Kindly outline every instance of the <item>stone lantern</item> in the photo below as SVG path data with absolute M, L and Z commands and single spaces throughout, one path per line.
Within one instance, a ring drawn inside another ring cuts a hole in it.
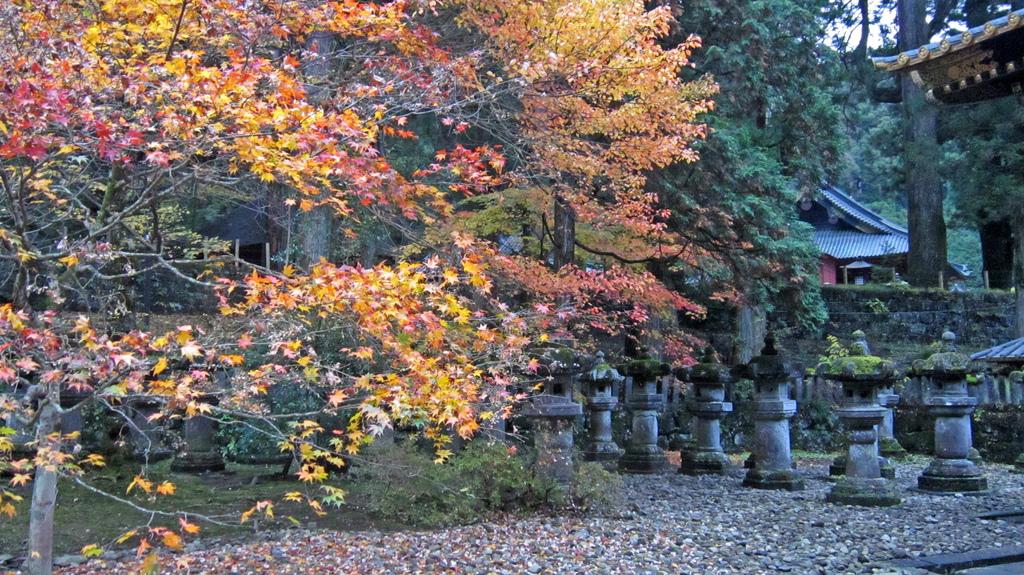
M 183 440 L 175 454 L 170 467 L 172 471 L 190 473 L 201 473 L 225 470 L 225 463 L 220 447 L 216 441 L 219 424 L 217 420 L 201 412 L 197 412 L 186 417 L 183 424 L 182 434 Z M 224 389 L 228 386 L 229 372 L 219 370 L 211 372 L 212 382 L 212 389 L 195 399 L 198 403 L 215 406 L 220 402 L 216 392 Z
M 895 391 L 895 379 L 885 379 L 880 385 L 877 393 L 879 405 L 886 409 L 883 421 L 878 425 L 879 441 L 879 455 L 884 458 L 882 471 L 883 477 L 894 479 L 894 469 L 887 463 L 889 458 L 905 458 L 908 454 L 894 436 L 894 411 L 900 400 L 900 396 Z M 866 334 L 861 330 L 857 330 L 852 333 L 855 340 L 854 347 L 860 348 L 856 350 L 864 355 L 872 355 L 866 339 Z M 888 471 L 892 471 L 892 476 L 888 475 Z
M 682 451 L 681 458 L 680 472 L 689 475 L 712 474 L 726 474 L 731 467 L 730 462 L 721 445 L 721 418 L 732 411 L 732 404 L 725 401 L 725 386 L 734 380 L 729 368 L 719 363 L 716 354 L 709 347 L 703 362 L 679 371 L 680 378 L 692 384 L 693 396 L 686 404 L 687 412 L 693 416 L 693 426 L 695 443 L 692 448 Z
M 182 445 L 175 453 L 170 465 L 171 471 L 189 473 L 201 473 L 225 470 L 225 462 L 220 449 L 215 440 L 218 429 L 218 421 L 202 413 L 195 413 L 184 420 L 182 433 L 183 439 Z M 219 400 L 213 395 L 204 395 L 197 400 L 208 405 L 216 405 Z
M 968 395 L 967 384 L 968 357 L 956 351 L 954 334 L 948 331 L 942 334 L 942 350 L 926 359 L 914 361 L 914 371 L 925 380 L 929 392 L 925 402 L 928 413 L 935 418 L 935 458 L 918 478 L 918 488 L 924 491 L 944 493 L 988 491 L 987 479 L 975 463 L 968 459 L 972 445 L 971 416 L 977 404 L 977 399 Z
M 895 407 L 899 405 L 900 395 L 896 394 L 894 385 L 888 384 L 879 389 L 879 403 L 886 411 L 881 424 L 878 426 L 879 432 L 879 454 L 885 458 L 904 458 L 909 454 L 897 440 L 894 433 L 894 421 Z
M 129 399 L 127 403 L 128 411 L 128 417 L 132 423 L 128 426 L 133 458 L 138 461 L 145 462 L 157 462 L 171 457 L 175 454 L 171 448 L 165 421 L 152 419 L 163 407 L 162 400 L 154 396 L 137 396 Z
M 619 464 L 620 469 L 626 472 L 648 474 L 658 473 L 664 470 L 667 464 L 664 452 L 658 445 L 658 411 L 663 405 L 662 394 L 658 388 L 663 376 L 671 372 L 669 365 L 653 358 L 642 352 L 641 356 L 629 361 L 622 367 L 631 390 L 628 406 L 632 412 L 632 433 Z
M 888 366 L 879 376 L 873 385 L 850 383 L 853 387 L 867 387 L 876 405 L 884 409 L 885 413 L 881 422 L 875 425 L 876 436 L 875 449 L 878 458 L 881 477 L 895 480 L 895 469 L 887 458 L 881 454 L 881 439 L 887 416 L 889 420 L 888 432 L 892 435 L 892 411 L 887 405 L 895 406 L 900 397 L 893 393 L 895 382 L 895 373 L 890 364 L 872 355 L 864 331 L 856 330 L 852 335 L 854 339 L 849 356 L 834 359 L 832 362 L 819 365 L 817 369 L 819 374 L 825 378 L 839 383 L 843 394 L 838 400 L 839 406 L 837 413 L 842 421 L 841 411 L 845 405 L 856 402 L 859 389 L 855 390 L 855 396 L 851 397 L 847 390 L 848 370 L 853 369 L 853 375 L 863 375 L 865 380 L 872 380 L 873 370 L 871 366 L 884 364 Z M 846 472 L 849 456 L 844 453 L 836 457 L 829 467 L 829 476 L 843 476 Z M 863 373 L 856 371 L 864 369 Z
M 590 441 L 584 453 L 584 458 L 589 461 L 610 462 L 617 462 L 624 451 L 614 441 L 612 435 L 612 412 L 619 402 L 614 387 L 624 381 L 625 377 L 605 361 L 604 353 L 599 351 L 596 356 L 594 367 L 580 378 L 586 383 L 587 403 L 590 414 Z
M 752 359 L 748 366 L 749 374 L 754 381 L 755 388 L 753 417 L 755 421 L 754 444 L 754 467 L 749 469 L 743 482 L 744 486 L 763 489 L 803 490 L 804 482 L 793 469 L 790 442 L 789 420 L 796 413 L 796 402 L 788 398 L 790 373 L 788 366 L 775 349 L 774 339 L 770 334 L 765 337 L 765 345 L 760 355 Z
M 882 469 L 884 461 L 878 455 L 878 428 L 884 420 L 887 409 L 880 404 L 882 388 L 892 387 L 896 374 L 891 362 L 869 354 L 867 345 L 863 342 L 855 342 L 850 356 L 837 358 L 818 367 L 818 372 L 828 378 L 840 383 L 843 390 L 841 404 L 837 412 L 847 430 L 848 443 L 845 461 L 844 476 L 839 479 L 825 499 L 830 502 L 869 506 L 886 506 L 899 504 L 900 500 L 893 478 L 884 477 Z
M 582 412 L 582 406 L 573 400 L 574 382 L 580 371 L 580 367 L 576 362 L 572 348 L 566 344 L 546 350 L 540 358 L 540 373 L 546 376 L 541 393 L 533 397 L 531 401 L 523 410 L 522 414 L 533 421 L 534 446 L 537 452 L 534 464 L 539 474 L 554 480 L 563 487 L 568 486 L 573 476 L 573 422 Z

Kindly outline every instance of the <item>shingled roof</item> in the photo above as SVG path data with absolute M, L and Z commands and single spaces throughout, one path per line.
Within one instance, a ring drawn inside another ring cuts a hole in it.
M 816 228 L 813 238 L 822 252 L 836 259 L 852 259 L 869 258 L 904 254 L 909 251 L 909 237 L 906 229 L 883 217 L 864 206 L 843 192 L 833 187 L 826 187 L 821 190 L 817 202 L 828 210 L 829 215 L 844 221 L 849 227 L 828 226 Z
M 990 362 L 1024 363 L 1024 338 L 1019 338 L 976 353 L 971 356 L 971 360 L 982 360 Z

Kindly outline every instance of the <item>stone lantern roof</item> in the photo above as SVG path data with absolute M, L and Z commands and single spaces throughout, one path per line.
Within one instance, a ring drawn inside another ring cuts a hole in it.
M 606 362 L 604 352 L 598 351 L 595 357 L 595 362 L 592 368 L 581 376 L 582 380 L 588 382 L 621 382 L 626 378 L 610 364 Z
M 868 381 L 891 380 L 895 378 L 897 374 L 894 365 L 891 361 L 870 354 L 870 350 L 863 331 L 857 330 L 852 334 L 856 341 L 851 346 L 851 352 L 848 356 L 839 357 L 820 363 L 815 372 L 826 377 L 841 381 Z
M 681 379 L 697 382 L 720 383 L 728 383 L 734 380 L 731 367 L 721 364 L 717 355 L 712 348 L 708 347 L 701 362 L 696 364 L 679 370 L 677 374 Z
M 657 359 L 653 358 L 644 350 L 639 357 L 630 360 L 621 366 L 621 370 L 627 375 L 635 378 L 648 379 L 666 375 L 671 372 L 671 367 L 669 364 Z
M 576 355 L 572 347 L 566 343 L 556 342 L 552 342 L 550 346 L 544 349 L 538 358 L 541 367 L 539 371 L 541 375 L 571 374 L 578 373 L 581 369 L 581 365 L 578 363 Z
M 747 371 L 749 376 L 755 379 L 768 380 L 783 380 L 788 379 L 790 372 L 790 367 L 788 362 L 780 355 L 775 347 L 775 340 L 773 335 L 770 333 L 765 336 L 765 344 L 761 351 L 760 355 L 752 358 L 747 367 Z
M 970 357 L 958 351 L 956 345 L 956 336 L 952 331 L 947 331 L 942 334 L 942 338 L 940 351 L 923 360 L 917 360 L 913 362 L 913 370 L 915 374 L 949 378 L 964 377 L 969 369 Z

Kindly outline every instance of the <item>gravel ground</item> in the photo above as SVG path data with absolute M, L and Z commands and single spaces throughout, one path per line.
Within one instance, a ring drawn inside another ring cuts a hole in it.
M 929 496 L 905 490 L 903 504 L 889 508 L 857 508 L 824 503 L 823 498 L 830 486 L 824 462 L 800 462 L 807 479 L 807 490 L 793 493 L 751 490 L 740 487 L 741 470 L 728 477 L 689 477 L 676 474 L 626 478 L 627 500 L 620 511 L 606 516 L 512 519 L 431 532 L 333 532 L 296 530 L 266 534 L 258 541 L 214 547 L 164 559 L 168 573 L 176 560 L 182 572 L 196 573 L 479 574 L 563 573 L 692 575 L 789 573 L 798 574 L 892 573 L 889 561 L 899 558 L 1024 543 L 1024 525 L 975 519 L 980 512 L 1024 507 L 1024 480 L 1004 466 L 985 466 L 995 493 L 988 496 Z M 65 575 L 132 572 L 136 564 L 95 561 L 61 571 Z M 898 481 L 905 489 L 913 486 L 922 465 L 899 465 Z

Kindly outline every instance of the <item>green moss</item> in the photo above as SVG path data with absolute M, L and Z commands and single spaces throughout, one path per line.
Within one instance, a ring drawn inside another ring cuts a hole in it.
M 729 369 L 721 364 L 707 363 L 701 363 L 693 366 L 690 370 L 690 377 L 695 380 L 710 381 L 724 381 L 729 378 Z
M 958 352 L 941 352 L 933 354 L 926 359 L 915 361 L 914 366 L 915 371 L 919 373 L 924 372 L 938 372 L 943 373 L 962 372 L 967 370 L 969 363 L 969 356 Z
M 850 355 L 852 356 L 841 357 L 819 364 L 817 369 L 819 373 L 828 376 L 856 376 L 877 375 L 882 376 L 892 374 L 893 370 L 891 362 L 880 357 L 867 355 Z
M 622 369 L 626 374 L 634 376 L 653 376 L 666 375 L 670 370 L 668 364 L 656 359 L 648 357 L 642 357 L 630 361 L 624 365 Z

